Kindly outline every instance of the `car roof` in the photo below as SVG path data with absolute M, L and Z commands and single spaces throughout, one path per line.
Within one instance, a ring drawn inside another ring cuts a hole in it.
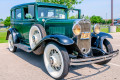
M 36 4 L 37 5 L 48 6 L 61 8 L 67 8 L 67 6 L 59 4 L 50 3 L 40 2 L 32 2 L 30 3 L 26 3 L 18 5 L 15 6 L 10 9 L 13 9 L 18 8 L 24 6 L 31 5 L 35 5 Z

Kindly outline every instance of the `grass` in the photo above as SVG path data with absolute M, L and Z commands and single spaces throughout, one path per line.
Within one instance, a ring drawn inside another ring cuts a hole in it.
M 109 33 L 109 27 L 104 25 L 101 25 L 101 32 Z M 120 26 L 116 26 L 116 32 L 120 32 Z
M 0 31 L 0 43 L 7 43 L 9 41 L 6 40 L 7 30 L 9 30 L 5 28 L 1 28 Z
M 120 26 L 117 26 L 116 28 L 116 32 L 120 32 Z
M 101 28 L 101 32 L 109 33 L 109 29 L 107 28 Z

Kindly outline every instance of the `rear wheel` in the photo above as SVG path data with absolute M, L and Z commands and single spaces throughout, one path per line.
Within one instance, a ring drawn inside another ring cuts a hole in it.
M 68 73 L 69 69 L 69 62 L 70 64 L 68 53 L 66 49 L 62 46 L 59 45 L 55 43 L 49 43 L 46 47 L 44 51 L 44 63 L 47 70 L 50 75 L 51 76 L 56 79 L 61 79 L 65 77 Z
M 14 44 L 12 34 L 9 34 L 9 35 L 8 39 L 9 51 L 14 52 L 16 51 L 17 47 L 14 46 Z
M 107 53 L 109 53 L 113 51 L 113 49 L 111 44 L 106 38 L 103 43 L 103 50 Z M 108 60 L 106 60 L 101 62 L 95 63 L 101 65 L 102 65 L 106 64 L 112 60 L 110 59 Z

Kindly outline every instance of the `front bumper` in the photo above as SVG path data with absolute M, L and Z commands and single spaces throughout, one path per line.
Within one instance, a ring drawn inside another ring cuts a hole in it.
M 96 57 L 87 58 L 83 59 L 71 59 L 71 61 L 70 65 L 82 65 L 91 64 L 103 61 L 111 59 L 119 54 L 119 50 L 117 50 L 112 52 L 108 55 Z

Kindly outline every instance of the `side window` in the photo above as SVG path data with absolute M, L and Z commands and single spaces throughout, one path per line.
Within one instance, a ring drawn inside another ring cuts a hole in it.
M 11 13 L 11 19 L 14 19 L 14 10 L 12 10 Z
M 24 19 L 34 19 L 35 18 L 34 13 L 34 5 L 28 5 L 28 7 L 25 7 L 24 10 Z
M 15 13 L 16 11 L 16 19 L 21 19 L 21 9 L 16 9 Z

